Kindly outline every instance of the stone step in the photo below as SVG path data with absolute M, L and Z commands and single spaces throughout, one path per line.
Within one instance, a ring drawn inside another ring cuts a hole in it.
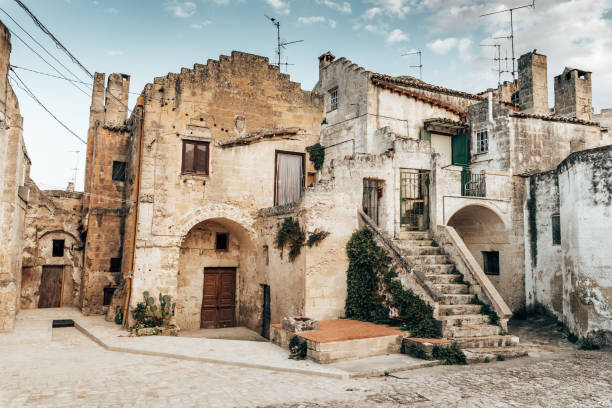
M 460 305 L 445 305 L 439 304 L 439 317 L 447 316 L 466 315 L 479 314 L 481 309 L 481 305 L 464 304 Z
M 399 238 L 403 240 L 427 240 L 431 239 L 429 231 L 400 231 Z
M 450 294 L 469 294 L 469 287 L 465 284 L 449 283 L 444 284 L 434 284 L 439 293 Z
M 487 337 L 492 336 L 499 335 L 501 331 L 501 327 L 493 325 L 487 324 L 482 324 L 478 325 L 452 326 L 442 326 L 442 335 L 446 338 L 454 338 L 452 339 L 461 338 Z
M 459 275 L 453 274 L 429 274 L 425 276 L 425 280 L 431 282 L 435 284 L 449 284 L 454 283 L 458 276 Z
M 403 248 L 409 248 L 417 246 L 432 246 L 433 240 L 429 239 L 411 240 L 404 240 L 400 239 L 394 241 L 398 247 Z
M 451 274 L 456 277 L 458 277 L 458 274 L 452 274 L 455 267 L 453 264 L 447 263 L 445 264 L 428 264 L 430 265 L 425 264 L 415 265 L 415 269 L 421 272 L 425 275 Z
M 456 326 L 467 326 L 489 324 L 489 318 L 487 315 L 477 314 L 467 314 L 463 315 L 459 314 L 444 316 L 440 316 L 438 320 L 440 320 L 443 327 Z
M 474 295 L 468 294 L 443 294 L 437 302 L 441 305 L 467 305 Z
M 454 339 L 462 349 L 467 348 L 487 348 L 510 347 L 516 347 L 519 343 L 519 338 L 515 336 L 505 335 L 497 335 L 493 336 L 475 337 L 470 337 L 458 338 Z
M 462 350 L 467 360 L 468 364 L 492 362 L 528 356 L 529 348 L 519 345 L 517 346 L 510 346 L 495 348 L 478 348 L 464 349 Z
M 416 256 L 406 256 L 405 258 L 410 262 L 415 265 L 424 264 L 430 265 L 435 264 L 450 264 L 446 255 L 418 255 Z
M 402 255 L 406 256 L 421 255 L 442 255 L 445 253 L 439 247 L 427 246 L 416 246 L 409 248 L 401 248 Z

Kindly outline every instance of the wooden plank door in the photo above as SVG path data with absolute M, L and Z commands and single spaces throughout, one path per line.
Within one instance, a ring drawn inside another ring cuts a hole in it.
M 204 274 L 203 297 L 201 313 L 201 328 L 210 328 L 233 327 L 235 324 L 235 301 L 236 279 L 236 270 L 232 268 L 216 268 L 214 269 L 205 269 Z
M 43 266 L 39 294 L 40 292 L 38 307 L 41 308 L 53 308 L 60 307 L 61 303 L 62 280 L 63 270 L 63 266 Z

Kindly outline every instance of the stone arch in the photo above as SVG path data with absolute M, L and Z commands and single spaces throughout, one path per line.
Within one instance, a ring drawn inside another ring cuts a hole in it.
M 202 206 L 192 210 L 184 215 L 178 223 L 179 227 L 177 231 L 177 234 L 182 242 L 187 234 L 197 225 L 209 219 L 224 219 L 232 222 L 243 229 L 245 233 L 249 235 L 250 239 L 254 239 L 256 234 L 255 229 L 255 217 L 254 213 L 234 205 L 229 204 L 211 203 L 207 203 Z
M 80 246 L 82 246 L 82 244 L 81 239 L 72 233 L 68 231 L 57 229 L 53 230 L 48 230 L 42 233 L 38 238 L 39 240 L 43 239 L 47 235 L 56 233 L 61 234 L 65 234 L 69 236 L 74 239 L 75 243 Z
M 459 224 L 465 224 L 465 221 L 470 220 L 477 224 L 480 224 L 489 229 L 494 226 L 498 232 L 503 231 L 506 240 L 508 237 L 508 226 L 505 220 L 506 216 L 494 206 L 483 202 L 477 203 L 469 203 L 457 209 L 448 219 L 445 225 L 453 226 L 462 235 L 456 225 Z
M 222 270 L 235 276 L 234 324 L 239 325 L 253 326 L 253 321 L 258 322 L 257 312 L 251 307 L 259 296 L 259 280 L 256 276 L 256 254 L 255 235 L 249 224 L 245 225 L 235 219 L 219 216 L 223 214 L 242 215 L 241 220 L 250 220 L 244 214 L 230 213 L 226 207 L 191 214 L 183 229 L 190 227 L 180 238 L 177 274 L 177 311 L 176 316 L 179 327 L 186 330 L 200 329 L 202 321 L 203 292 L 207 270 Z M 220 234 L 226 235 L 228 239 L 227 249 L 218 249 L 215 244 Z M 201 221 L 202 214 L 213 215 Z

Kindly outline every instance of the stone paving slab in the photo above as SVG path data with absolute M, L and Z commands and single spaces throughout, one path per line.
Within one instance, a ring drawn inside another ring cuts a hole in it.
M 349 378 L 372 377 L 398 372 L 412 370 L 440 365 L 440 361 L 429 361 L 412 357 L 407 355 L 399 354 L 384 355 L 366 358 L 329 364 L 327 365 L 349 373 Z

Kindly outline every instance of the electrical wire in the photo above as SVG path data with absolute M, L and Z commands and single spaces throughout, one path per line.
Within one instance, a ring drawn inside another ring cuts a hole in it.
M 1 11 L 13 21 L 24 33 L 52 58 L 62 67 L 68 72 L 75 78 L 82 83 L 82 80 L 73 72 L 67 67 L 57 58 L 50 52 L 38 41 L 24 28 L 9 14 L 5 10 L 0 7 L 0 11 Z
M 53 40 L 57 47 L 66 53 L 74 63 L 78 65 L 87 75 L 93 79 L 94 77 L 80 62 L 77 58 L 73 56 L 63 44 L 47 29 L 28 8 L 28 7 L 19 0 L 14 0 L 32 19 L 37 26 L 46 34 Z
M 82 139 L 77 133 L 73 131 L 56 116 L 45 106 L 27 86 L 13 69 L 9 69 L 19 82 L 15 82 L 16 85 L 23 90 L 27 94 L 36 102 L 50 115 L 63 127 L 80 141 L 85 144 L 87 144 L 86 140 Z M 15 80 L 11 75 L 10 77 L 14 82 Z

